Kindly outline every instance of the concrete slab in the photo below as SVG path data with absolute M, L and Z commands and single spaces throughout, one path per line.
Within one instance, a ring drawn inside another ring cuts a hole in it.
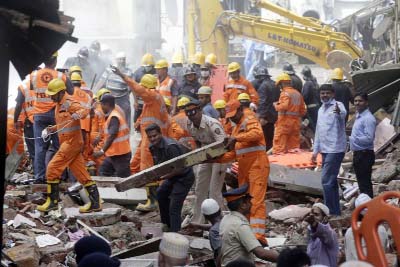
M 80 220 L 86 224 L 92 227 L 97 226 L 102 226 L 111 225 L 116 223 L 120 221 L 121 213 L 121 209 L 119 208 L 107 208 L 99 212 L 95 212 L 84 214 L 79 214 L 81 213 L 76 214 L 75 212 L 70 212 L 71 216 L 76 218 Z M 74 208 L 70 208 L 71 211 Z
M 98 188 L 101 198 L 106 202 L 114 203 L 116 204 L 125 205 L 136 204 L 145 202 L 147 198 L 146 191 L 145 189 L 130 189 L 126 191 L 122 192 L 118 192 L 114 187 L 100 187 Z

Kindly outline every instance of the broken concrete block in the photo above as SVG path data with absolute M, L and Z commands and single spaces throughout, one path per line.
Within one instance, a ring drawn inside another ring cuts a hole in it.
M 24 241 L 30 243 L 34 243 L 34 238 L 31 237 L 20 233 L 10 233 L 9 236 L 16 241 Z
M 311 211 L 311 209 L 306 207 L 300 207 L 296 205 L 290 205 L 288 206 L 278 210 L 274 210 L 272 211 L 268 214 L 272 219 L 280 221 L 285 221 L 286 219 L 293 218 L 301 219 L 302 218 Z
M 206 249 L 212 251 L 210 244 L 210 241 L 206 239 L 202 238 L 194 238 L 190 243 L 190 248 L 194 249 L 203 250 L 201 249 Z
M 18 266 L 31 267 L 35 267 L 39 266 L 40 255 L 37 246 L 33 244 L 21 244 L 23 245 L 16 246 L 5 251 L 5 252 Z
M 49 246 L 42 248 L 39 249 L 41 257 L 41 262 L 43 262 L 47 264 L 51 263 L 52 261 L 63 262 L 65 261 L 65 258 L 69 252 L 73 250 L 73 248 L 67 248 L 63 246 L 65 245 L 60 244 L 59 245 Z
M 128 205 L 133 204 L 144 203 L 147 199 L 146 189 L 131 189 L 123 192 L 119 192 L 113 187 L 98 187 L 99 192 L 102 199 L 107 202 L 114 203 L 122 205 Z
M 93 231 L 94 230 L 100 234 L 105 238 L 108 240 L 123 239 L 124 239 L 129 243 L 137 241 L 144 241 L 145 239 L 143 235 L 142 235 L 140 231 L 138 231 L 134 223 L 128 222 L 119 222 L 115 224 L 107 226 L 93 227 Z
M 373 172 L 372 176 L 372 180 L 379 183 L 387 183 L 391 181 L 398 173 L 397 164 L 393 163 L 388 163 L 382 165 L 374 171 Z
M 73 208 L 65 208 L 64 211 L 66 217 L 71 218 L 75 218 L 80 220 L 86 224 L 90 226 L 96 226 L 111 225 L 119 221 L 120 221 L 121 212 L 122 208 L 102 208 L 104 209 L 100 212 L 90 213 L 85 214 L 79 213 L 79 208 L 75 207 L 71 207 Z M 113 205 L 115 204 L 110 204 Z M 93 224 L 90 223 L 92 222 Z M 106 223 L 104 224 L 101 223 Z
M 36 237 L 36 242 L 39 248 L 42 248 L 48 246 L 52 246 L 61 243 L 61 240 L 56 237 L 53 236 L 49 234 L 43 234 L 45 235 L 40 235 Z
M 103 226 L 112 225 L 120 221 L 121 213 L 121 209 L 119 208 L 108 208 L 98 212 L 89 213 L 83 214 L 77 214 L 72 217 L 79 219 L 90 226 L 94 227 L 95 226 Z
M 16 228 L 17 228 L 23 224 L 30 225 L 28 226 L 36 227 L 36 223 L 29 219 L 19 214 L 17 214 L 13 221 L 13 227 Z
M 387 190 L 390 191 L 400 191 L 400 180 L 391 180 L 393 181 L 389 182 Z
M 388 191 L 388 185 L 384 184 L 376 184 L 378 185 L 373 185 L 373 190 L 374 196 L 376 196 L 384 192 Z

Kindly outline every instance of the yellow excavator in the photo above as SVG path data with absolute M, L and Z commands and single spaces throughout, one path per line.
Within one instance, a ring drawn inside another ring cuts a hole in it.
M 266 0 L 253 0 L 252 4 L 260 8 L 264 8 L 292 21 L 290 23 L 277 20 L 271 20 L 252 15 L 231 11 L 224 10 L 220 0 L 188 0 L 186 23 L 186 31 L 188 39 L 188 54 L 189 58 L 196 53 L 196 45 L 200 45 L 201 51 L 205 54 L 216 53 L 219 63 L 226 64 L 228 61 L 228 41 L 234 37 L 241 37 L 254 40 L 304 57 L 327 69 L 341 67 L 346 71 L 351 60 L 362 57 L 362 51 L 347 34 L 335 31 L 333 27 L 326 25 L 314 18 L 300 16 L 284 8 L 278 6 Z

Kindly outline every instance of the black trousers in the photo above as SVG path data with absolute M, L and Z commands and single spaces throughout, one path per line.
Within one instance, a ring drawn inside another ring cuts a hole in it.
M 373 199 L 373 190 L 371 178 L 372 171 L 372 167 L 375 161 L 375 155 L 373 150 L 363 150 L 359 151 L 353 151 L 353 164 L 354 170 L 356 175 L 360 193 L 364 193 L 368 195 Z
M 112 156 L 110 157 L 106 157 L 100 167 L 99 172 L 101 176 L 115 176 L 123 178 L 130 176 L 130 168 L 131 152 L 129 152 L 129 153 L 121 155 Z
M 272 148 L 273 143 L 274 131 L 274 123 L 268 123 L 263 126 L 262 127 L 266 144 L 266 151 L 267 151 L 271 148 Z
M 161 221 L 164 224 L 168 225 L 171 232 L 178 232 L 181 228 L 181 213 L 184 201 L 191 188 L 193 184 L 195 179 L 193 175 L 190 175 L 185 177 L 181 177 L 177 179 L 175 177 L 164 181 L 160 186 L 157 191 L 157 198 L 159 205 Z

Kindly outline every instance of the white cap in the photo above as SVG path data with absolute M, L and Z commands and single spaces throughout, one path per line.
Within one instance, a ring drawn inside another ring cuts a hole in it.
M 326 216 L 328 216 L 330 213 L 329 208 L 325 205 L 322 203 L 316 203 L 311 207 L 315 208 L 313 207 L 317 207 L 323 211 Z
M 356 198 L 355 202 L 355 206 L 357 209 L 357 207 L 366 203 L 370 201 L 371 201 L 371 200 L 370 196 L 364 193 L 362 193 Z M 361 212 L 362 216 L 363 215 L 367 212 L 367 209 L 363 209 Z
M 215 200 L 210 198 L 211 199 L 206 199 L 202 202 L 201 207 L 201 211 L 203 215 L 210 215 L 214 214 L 218 212 L 220 208 L 218 204 Z
M 159 247 L 159 250 L 163 255 L 177 259 L 185 259 L 188 257 L 189 241 L 187 238 L 180 234 L 170 232 L 172 233 L 164 233 Z
M 373 267 L 373 265 L 367 262 L 363 261 L 358 261 L 354 260 L 356 261 L 348 261 L 340 265 L 340 267 Z
M 119 52 L 117 53 L 115 58 L 119 59 L 120 58 L 126 58 L 126 54 L 123 52 Z

